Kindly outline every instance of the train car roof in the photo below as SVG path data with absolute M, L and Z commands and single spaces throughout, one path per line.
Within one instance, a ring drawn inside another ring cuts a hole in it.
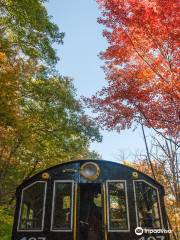
M 159 187 L 163 189 L 164 192 L 164 187 L 157 181 L 153 179 L 153 178 L 146 174 L 130 166 L 125 165 L 120 163 L 107 160 L 97 159 L 99 160 L 88 159 L 84 159 L 82 160 L 74 160 L 66 162 L 61 163 L 48 168 L 44 169 L 41 171 L 37 173 L 29 178 L 24 180 L 17 188 L 17 189 L 21 188 L 29 182 L 30 182 L 34 179 L 33 178 L 39 177 L 37 176 L 40 175 L 45 172 L 58 168 L 58 167 L 66 165 L 75 163 L 92 162 L 110 164 L 115 165 L 119 167 L 122 167 L 130 169 L 133 171 L 137 172 L 142 175 L 146 178 L 153 182 L 157 185 L 159 185 Z

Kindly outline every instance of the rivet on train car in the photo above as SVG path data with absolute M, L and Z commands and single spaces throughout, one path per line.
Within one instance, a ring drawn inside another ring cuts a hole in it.
M 49 173 L 45 172 L 42 174 L 42 179 L 44 180 L 48 180 L 50 176 Z
M 138 179 L 139 175 L 137 172 L 133 172 L 132 175 L 132 176 L 134 179 Z

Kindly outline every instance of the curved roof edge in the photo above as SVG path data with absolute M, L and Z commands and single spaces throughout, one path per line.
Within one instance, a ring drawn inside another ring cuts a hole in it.
M 160 186 L 164 189 L 164 187 L 159 182 L 148 175 L 130 166 L 125 165 L 121 163 L 115 162 L 109 160 L 99 159 L 80 159 L 78 160 L 73 160 L 66 162 L 61 163 L 45 169 L 28 178 L 29 179 L 25 179 L 18 187 L 18 188 L 22 185 L 28 181 L 32 180 L 32 179 L 41 174 L 45 172 L 46 171 L 48 171 L 56 168 L 63 165 L 66 165 L 74 163 L 83 162 L 87 162 L 89 161 L 98 162 L 96 161 L 101 162 L 110 163 L 116 165 L 120 165 L 124 167 L 126 167 L 141 174 L 150 179 L 154 182 Z

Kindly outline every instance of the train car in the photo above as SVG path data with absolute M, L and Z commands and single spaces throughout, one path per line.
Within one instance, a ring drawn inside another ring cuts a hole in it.
M 57 165 L 37 174 L 24 182 L 17 188 L 16 194 L 17 202 L 16 206 L 12 236 L 12 240 L 169 240 L 168 228 L 164 203 L 164 189 L 158 182 L 146 175 L 130 167 L 118 163 L 102 160 L 78 160 Z

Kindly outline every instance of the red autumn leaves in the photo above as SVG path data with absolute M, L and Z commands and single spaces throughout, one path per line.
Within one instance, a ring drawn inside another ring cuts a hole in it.
M 108 85 L 99 92 L 88 101 L 89 105 L 94 107 L 95 111 L 99 113 L 98 119 L 100 123 L 110 129 L 116 129 L 118 130 L 130 127 L 134 121 L 141 119 L 146 126 L 155 128 L 157 130 L 175 137 L 179 134 L 180 126 L 180 91 L 179 70 L 179 44 L 178 39 L 179 31 L 178 27 L 180 24 L 178 16 L 178 1 L 176 0 L 113 0 L 97 0 L 102 10 L 102 16 L 98 21 L 106 27 L 103 34 L 107 39 L 109 46 L 105 52 L 100 53 L 101 58 L 105 61 L 104 71 L 105 71 Z

